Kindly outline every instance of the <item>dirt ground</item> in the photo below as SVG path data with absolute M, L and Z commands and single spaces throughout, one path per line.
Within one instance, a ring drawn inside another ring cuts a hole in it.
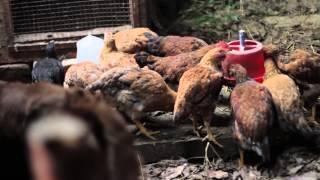
M 203 158 L 195 159 L 184 159 L 182 158 L 178 160 L 165 160 L 152 164 L 148 164 L 143 167 L 143 171 L 145 175 L 143 179 L 157 180 L 164 179 L 213 179 L 233 179 L 256 180 L 279 179 L 302 180 L 304 179 L 309 180 L 313 180 L 320 179 L 320 157 L 317 153 L 305 148 L 291 148 L 280 155 L 272 166 L 273 167 L 265 167 L 249 166 L 239 169 L 237 159 L 232 159 L 228 161 L 224 161 L 218 158 L 203 160 Z

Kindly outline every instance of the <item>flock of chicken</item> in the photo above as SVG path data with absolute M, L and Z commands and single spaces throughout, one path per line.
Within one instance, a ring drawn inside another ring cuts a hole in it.
M 199 38 L 171 36 L 161 37 L 147 28 L 136 28 L 107 35 L 99 64 L 94 64 L 89 61 L 73 65 L 64 72 L 61 62 L 57 58 L 52 41 L 48 45 L 47 50 L 48 58 L 38 62 L 33 68 L 32 77 L 35 84 L 25 84 L 4 82 L 0 83 L 0 112 L 1 140 L 2 145 L 0 157 L 7 170 L 2 173 L 11 178 L 30 179 L 32 171 L 35 179 L 49 180 L 76 179 L 96 180 L 101 179 L 137 179 L 139 174 L 138 159 L 133 146 L 133 139 L 127 131 L 124 123 L 127 119 L 136 124 L 140 131 L 149 138 L 154 139 L 153 132 L 149 132 L 140 121 L 148 112 L 159 111 L 174 112 L 174 121 L 178 122 L 188 118 L 192 119 L 194 132 L 200 137 L 199 124 L 203 124 L 207 132 L 206 139 L 222 147 L 211 131 L 210 124 L 220 91 L 224 83 L 223 76 L 231 76 L 236 78 L 237 83 L 231 94 L 230 99 L 234 120 L 234 136 L 240 148 L 240 161 L 243 166 L 243 150 L 253 150 L 266 161 L 270 158 L 269 149 L 269 131 L 277 123 L 283 131 L 298 134 L 319 144 L 319 130 L 310 127 L 310 123 L 317 123 L 314 119 L 309 122 L 304 118 L 303 103 L 298 86 L 293 79 L 309 83 L 320 83 L 320 56 L 297 49 L 289 58 L 287 63 L 283 63 L 279 49 L 272 45 L 264 47 L 266 73 L 264 83 L 260 84 L 249 78 L 245 68 L 238 64 L 227 64 L 223 70 L 222 65 L 228 52 L 228 44 L 221 42 L 209 45 Z M 19 169 L 17 173 L 11 173 L 10 169 Z M 64 85 L 63 88 L 52 84 Z

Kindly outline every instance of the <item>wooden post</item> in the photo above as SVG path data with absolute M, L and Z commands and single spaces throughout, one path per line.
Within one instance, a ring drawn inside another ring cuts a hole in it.
M 9 43 L 11 43 L 13 39 L 12 27 L 11 22 L 11 18 L 9 0 L 4 0 L 0 1 L 0 62 L 3 63 L 7 63 L 9 62 L 8 47 Z
M 130 4 L 131 16 L 132 26 L 135 27 L 139 27 L 146 26 L 147 24 L 147 4 L 146 0 L 130 0 Z

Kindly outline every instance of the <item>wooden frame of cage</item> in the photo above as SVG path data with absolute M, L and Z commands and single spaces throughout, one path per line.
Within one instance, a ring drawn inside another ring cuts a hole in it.
M 129 0 L 130 6 L 130 13 L 131 25 L 122 26 L 118 27 L 100 28 L 93 29 L 89 30 L 69 32 L 36 33 L 32 34 L 20 35 L 14 35 L 13 27 L 13 23 L 11 17 L 10 0 L 1 0 L 0 3 L 0 64 L 6 64 L 24 62 L 28 63 L 33 61 L 44 56 L 44 49 L 47 41 L 54 38 L 57 42 L 57 50 L 59 54 L 63 54 L 67 53 L 74 52 L 76 48 L 76 44 L 75 43 L 77 38 L 84 36 L 89 32 L 94 35 L 100 35 L 107 31 L 110 31 L 126 29 L 134 27 L 139 27 L 147 25 L 147 0 Z M 74 56 L 76 53 L 71 53 L 70 57 Z

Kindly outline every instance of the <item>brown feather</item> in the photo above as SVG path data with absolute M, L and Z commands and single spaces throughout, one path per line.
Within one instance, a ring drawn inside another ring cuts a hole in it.
M 277 59 L 277 63 L 279 68 L 287 73 L 291 76 L 298 80 L 310 83 L 320 83 L 320 55 L 310 53 L 300 49 L 297 49 L 291 54 L 289 58 L 289 62 L 287 64 L 283 63 L 280 59 Z
M 91 62 L 81 62 L 83 63 L 76 64 L 71 66 L 67 71 L 65 76 L 64 87 L 75 87 L 84 88 L 95 81 L 102 75 L 103 71 L 99 66 Z
M 167 111 L 172 111 L 174 103 L 176 97 L 176 93 L 170 89 L 159 74 L 153 71 L 147 69 L 143 69 L 130 67 L 121 67 L 117 68 L 113 68 L 102 75 L 100 79 L 87 88 L 94 91 L 99 89 L 105 94 L 110 96 L 114 98 L 117 103 L 123 111 L 128 111 L 129 115 L 133 111 L 146 112 L 150 112 L 158 110 Z
M 293 79 L 286 75 L 280 73 L 275 64 L 271 58 L 265 60 L 265 66 L 267 74 L 271 74 L 264 80 L 263 85 L 266 86 L 272 95 L 273 101 L 275 105 L 279 119 L 279 123 L 282 129 L 287 132 L 291 132 L 301 134 L 306 137 L 311 134 L 311 129 L 308 124 L 304 116 L 303 108 L 303 104 L 299 90 L 298 86 L 295 83 Z
M 233 111 L 234 121 L 234 135 L 241 148 L 254 151 L 265 160 L 269 160 L 269 151 L 268 134 L 271 126 L 274 120 L 274 109 L 273 104 L 272 97 L 270 93 L 267 88 L 260 84 L 252 80 L 248 80 L 246 75 L 246 71 L 241 65 L 235 64 L 237 65 L 231 65 L 230 69 L 234 72 L 238 83 L 232 92 L 230 99 L 231 106 Z
M 178 84 L 179 81 L 184 72 L 193 67 L 197 65 L 201 60 L 204 55 L 210 50 L 216 47 L 216 45 L 210 45 L 201 48 L 195 51 L 180 54 L 175 56 L 161 57 L 152 56 L 148 56 L 146 61 L 148 62 L 147 64 L 148 68 L 157 72 L 164 78 L 166 82 Z M 139 61 L 139 58 L 136 58 L 137 61 Z

